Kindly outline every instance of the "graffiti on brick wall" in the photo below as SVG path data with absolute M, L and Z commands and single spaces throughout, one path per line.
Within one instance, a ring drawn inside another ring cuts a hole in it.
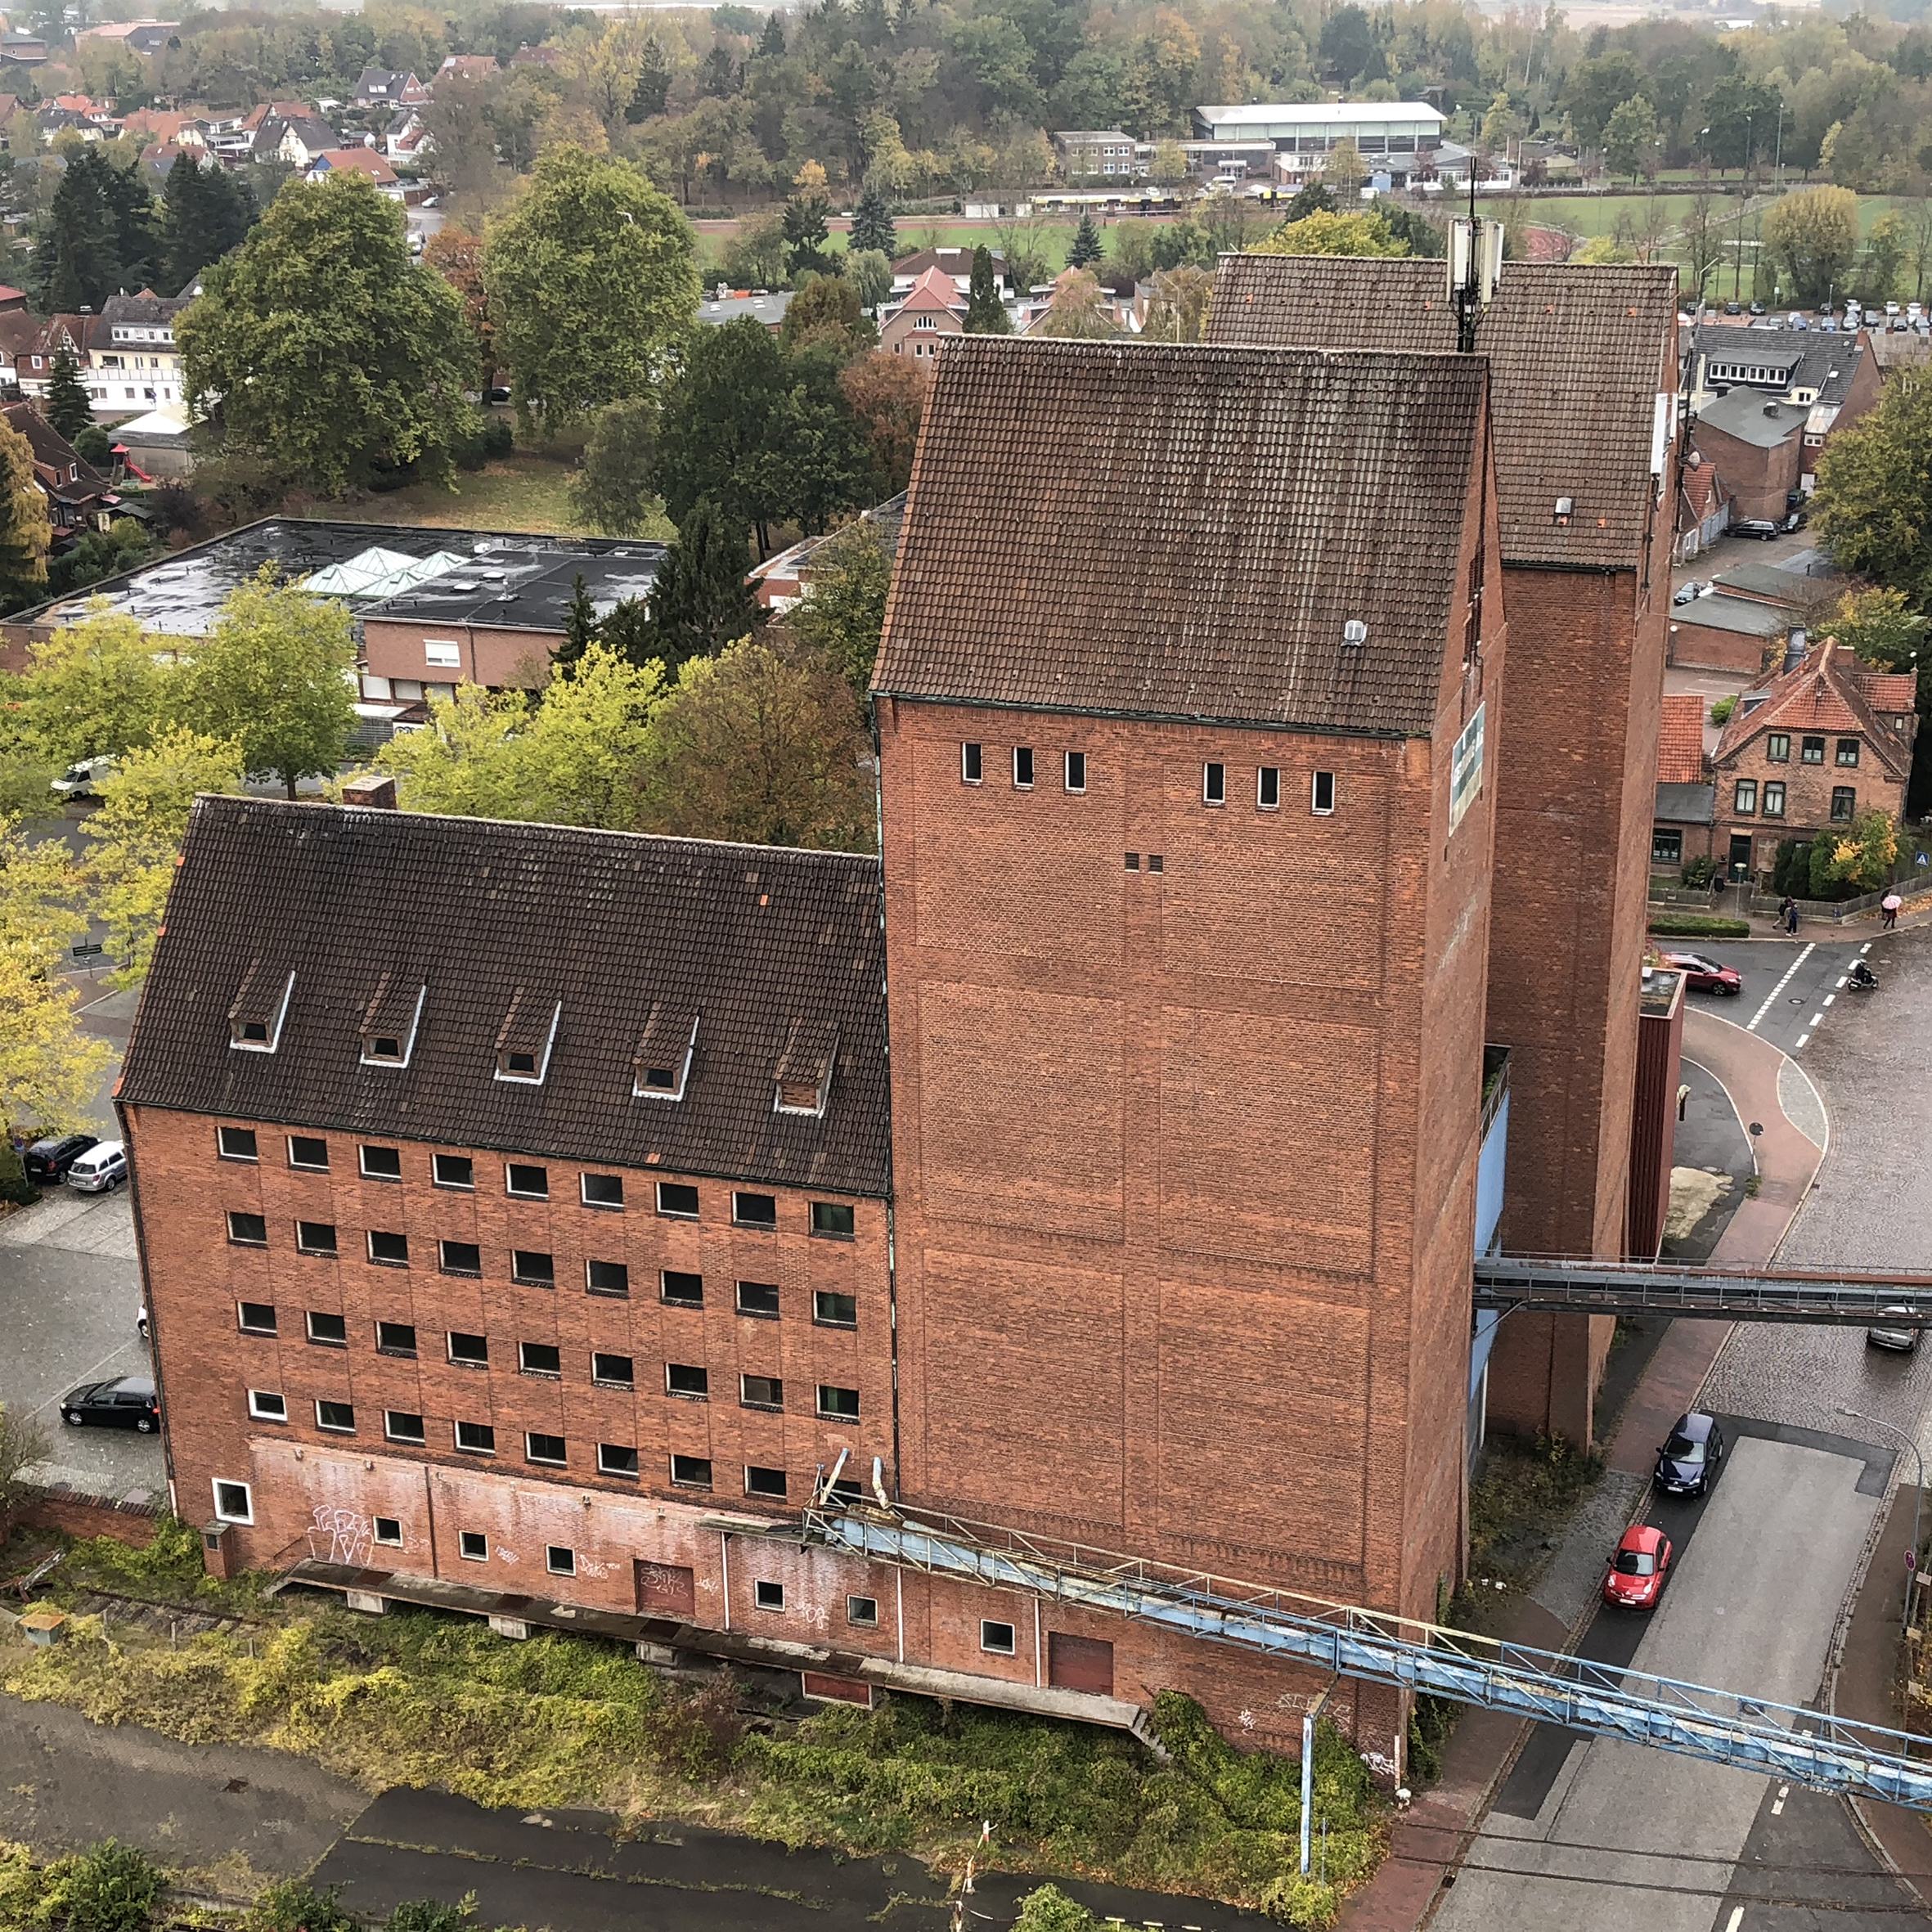
M 313 1507 L 312 1525 L 308 1533 L 311 1557 L 318 1561 L 359 1566 L 366 1560 L 373 1543 L 372 1519 L 350 1507 L 319 1503 Z

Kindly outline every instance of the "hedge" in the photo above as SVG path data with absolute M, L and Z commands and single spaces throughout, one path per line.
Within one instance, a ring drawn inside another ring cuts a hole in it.
M 1687 914 L 1656 916 L 1649 919 L 1648 931 L 1659 936 L 1710 938 L 1749 938 L 1752 930 L 1747 921 L 1737 919 Z

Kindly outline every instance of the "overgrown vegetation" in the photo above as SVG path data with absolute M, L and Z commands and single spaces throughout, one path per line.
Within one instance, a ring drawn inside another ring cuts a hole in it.
M 1518 1444 L 1506 1439 L 1492 1439 L 1485 1450 L 1481 1473 L 1470 1489 L 1470 1574 L 1515 1582 L 1525 1579 L 1540 1559 L 1546 1539 L 1565 1522 L 1584 1494 L 1602 1475 L 1606 1466 L 1600 1454 L 1579 1451 L 1563 1437 L 1538 1435 L 1533 1444 Z
M 104 1723 L 137 1723 L 191 1742 L 250 1741 L 300 1753 L 370 1787 L 436 1785 L 492 1807 L 594 1806 L 625 1816 L 686 1817 L 794 1844 L 828 1844 L 859 1854 L 902 1850 L 948 1866 L 963 1863 L 991 1820 L 1000 1863 L 1010 1870 L 1068 1873 L 1240 1900 L 1303 1925 L 1330 1923 L 1337 1902 L 1373 1871 L 1386 1844 L 1382 1808 L 1359 1757 L 1337 1732 L 1318 1731 L 1315 1807 L 1328 1828 L 1327 1885 L 1310 1889 L 1298 1880 L 1299 1765 L 1229 1746 L 1188 1697 L 1164 1692 L 1154 1711 L 1166 1764 L 1130 1735 L 896 1696 L 871 1713 L 833 1706 L 792 1728 L 747 1730 L 728 1678 L 694 1691 L 672 1686 L 616 1646 L 558 1633 L 506 1644 L 479 1624 L 405 1610 L 372 1620 L 337 1609 L 293 1611 L 277 1599 L 249 1633 L 210 1633 L 172 1648 L 123 1641 L 94 1618 L 77 1618 L 59 1647 L 0 1652 L 0 1687 L 25 1698 L 61 1701 Z M 109 1560 L 101 1544 L 81 1546 L 60 1574 L 66 1583 L 183 1584 L 179 1533 L 171 1530 L 149 1551 Z M 255 1932 L 285 1932 L 267 1918 Z

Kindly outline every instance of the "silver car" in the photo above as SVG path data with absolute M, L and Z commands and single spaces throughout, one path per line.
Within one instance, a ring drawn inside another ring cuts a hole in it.
M 78 1157 L 68 1169 L 66 1185 L 82 1192 L 107 1192 L 126 1180 L 128 1170 L 124 1144 L 118 1140 L 101 1141 Z
M 1913 1352 L 1919 1345 L 1922 1330 L 1916 1325 L 1885 1325 L 1883 1317 L 1908 1317 L 1916 1314 L 1916 1310 L 1909 1305 L 1896 1305 L 1880 1310 L 1880 1323 L 1867 1328 L 1867 1339 L 1868 1345 L 1901 1352 Z

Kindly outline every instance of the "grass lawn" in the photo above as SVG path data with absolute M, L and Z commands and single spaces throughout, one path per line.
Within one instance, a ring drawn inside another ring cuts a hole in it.
M 341 506 L 340 513 L 366 522 L 566 535 L 586 533 L 572 511 L 566 492 L 571 463 L 531 452 L 519 452 L 506 460 L 490 462 L 480 473 L 457 472 L 454 492 L 425 483 L 393 492 L 368 494 L 353 506 Z

